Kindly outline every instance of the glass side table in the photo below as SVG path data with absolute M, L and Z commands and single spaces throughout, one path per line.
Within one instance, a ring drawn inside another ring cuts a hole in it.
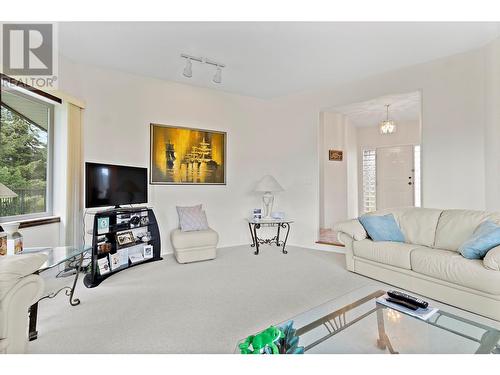
M 293 223 L 293 220 L 283 219 L 256 219 L 250 218 L 247 219 L 252 240 L 251 247 L 255 247 L 255 255 L 259 255 L 259 246 L 264 244 L 275 245 L 282 248 L 282 253 L 287 255 L 287 251 L 285 250 L 286 244 L 290 230 L 290 224 Z M 257 230 L 263 227 L 277 227 L 277 235 L 271 238 L 259 238 Z M 284 240 L 280 240 L 280 235 L 281 229 L 286 229 L 286 232 Z
M 48 256 L 47 261 L 35 272 L 38 274 L 51 269 L 64 263 L 69 262 L 69 268 L 74 268 L 76 272 L 72 285 L 63 287 L 56 291 L 44 296 L 37 301 L 30 307 L 29 322 L 29 340 L 32 341 L 36 339 L 38 334 L 36 329 L 37 323 L 38 303 L 44 299 L 51 299 L 57 296 L 60 292 L 64 290 L 66 295 L 69 296 L 69 302 L 72 307 L 80 304 L 80 300 L 76 298 L 73 298 L 77 282 L 83 261 L 85 253 L 92 249 L 89 247 L 85 247 L 79 248 L 68 246 L 63 247 L 47 247 L 25 248 L 22 253 L 18 255 L 38 253 L 42 253 Z

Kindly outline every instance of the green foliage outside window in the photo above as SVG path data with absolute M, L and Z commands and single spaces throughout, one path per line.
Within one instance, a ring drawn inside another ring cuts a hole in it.
M 46 206 L 47 167 L 48 151 L 48 132 L 5 106 L 1 106 L 0 129 L 0 182 L 18 195 L 14 198 L 0 198 L 0 217 L 45 212 Z

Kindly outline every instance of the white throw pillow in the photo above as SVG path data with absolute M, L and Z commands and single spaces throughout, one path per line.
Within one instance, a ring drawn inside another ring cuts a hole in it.
M 486 255 L 483 260 L 483 265 L 487 268 L 493 270 L 500 271 L 500 246 L 498 246 L 488 251 Z
M 181 207 L 177 206 L 177 210 L 179 217 L 179 224 L 181 231 L 191 231 L 208 230 L 208 224 L 205 211 L 202 210 L 202 204 L 190 207 Z

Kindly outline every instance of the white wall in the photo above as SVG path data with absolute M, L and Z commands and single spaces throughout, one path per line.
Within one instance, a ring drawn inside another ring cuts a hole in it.
M 304 231 L 311 227 L 310 218 L 317 208 L 303 203 L 315 196 L 317 181 L 313 181 L 311 171 L 316 165 L 317 136 L 315 128 L 301 127 L 290 127 L 287 118 L 283 118 L 283 111 L 267 101 L 173 83 L 87 66 L 75 65 L 62 60 L 60 88 L 86 101 L 83 123 L 84 131 L 84 160 L 91 161 L 149 167 L 149 124 L 156 123 L 227 131 L 227 186 L 189 185 L 182 186 L 156 185 L 149 187 L 150 203 L 155 209 L 161 229 L 163 251 L 170 251 L 169 232 L 178 225 L 175 206 L 203 203 L 211 226 L 220 233 L 220 246 L 249 243 L 250 237 L 244 219 L 249 216 L 252 208 L 261 207 L 261 196 L 252 192 L 257 181 L 265 174 L 273 174 L 286 190 L 276 196 L 274 209 L 284 211 L 298 221 L 290 234 L 290 243 L 308 243 L 312 239 Z
M 320 228 L 332 228 L 336 222 L 343 220 L 347 217 L 347 159 L 344 157 L 342 161 L 329 161 L 329 150 L 333 149 L 338 150 L 345 150 L 345 116 L 341 114 L 325 112 L 321 113 L 320 134 L 320 219 Z
M 402 69 L 331 89 L 291 96 L 277 100 L 291 108 L 302 108 L 305 113 L 309 113 L 308 125 L 312 122 L 314 110 L 344 105 L 390 94 L 411 92 L 421 90 L 423 103 L 422 134 L 423 207 L 486 209 L 485 190 L 485 131 L 484 127 L 485 97 L 484 82 L 486 78 L 484 66 L 485 58 L 484 48 L 443 59 Z M 301 119 L 291 119 L 290 127 L 304 126 Z
M 59 246 L 60 223 L 52 223 L 43 225 L 25 228 L 18 230 L 23 236 L 23 244 L 25 248 L 32 247 L 52 247 Z
M 291 244 L 313 247 L 319 226 L 319 132 L 320 112 L 324 109 L 390 94 L 423 90 L 423 207 L 486 209 L 485 136 L 499 124 L 492 122 L 487 134 L 485 130 L 486 87 L 485 48 L 436 61 L 410 67 L 334 88 L 288 96 L 267 101 L 152 79 L 94 67 L 73 64 L 63 59 L 60 66 L 60 88 L 87 102 L 84 118 L 85 160 L 145 166 L 149 165 L 149 123 L 153 122 L 228 131 L 227 186 L 150 186 L 151 204 L 155 207 L 162 230 L 162 238 L 165 250 L 170 249 L 168 233 L 177 223 L 174 205 L 205 203 L 210 223 L 220 234 L 222 246 L 248 243 L 249 236 L 243 219 L 252 208 L 260 206 L 260 197 L 250 192 L 256 182 L 263 174 L 272 173 L 287 190 L 276 198 L 276 209 L 283 210 L 296 219 L 290 238 Z
M 486 207 L 491 210 L 500 211 L 500 39 L 498 39 L 486 47 L 485 69 L 486 75 L 486 99 L 485 108 L 486 112 L 485 145 L 485 159 L 486 163 L 485 167 L 486 181 Z

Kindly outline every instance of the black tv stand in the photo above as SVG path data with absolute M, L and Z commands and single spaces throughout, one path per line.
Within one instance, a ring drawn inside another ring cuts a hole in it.
M 116 207 L 95 213 L 93 222 L 92 239 L 92 254 L 91 261 L 89 265 L 90 269 L 84 279 L 85 286 L 89 288 L 96 287 L 107 278 L 121 271 L 140 264 L 161 260 L 161 247 L 160 234 L 157 221 L 152 208 L 144 207 L 128 207 L 126 208 Z M 127 254 L 126 262 L 115 268 L 110 267 L 110 271 L 101 275 L 99 268 L 99 260 L 106 258 L 110 264 L 111 256 L 118 253 L 122 254 Z M 128 258 L 131 254 L 138 254 L 142 252 L 145 245 L 151 245 L 153 248 L 153 257 L 140 260 L 134 263 Z M 132 231 L 135 241 L 125 244 L 120 244 L 117 240 L 117 233 Z M 123 216 L 128 216 L 137 215 L 148 219 L 135 225 L 127 221 L 123 221 Z M 135 236 L 147 232 L 150 234 L 150 238 L 146 242 Z M 109 222 L 108 227 L 104 229 L 98 225 L 101 218 Z M 103 252 L 103 248 L 98 245 L 105 239 L 107 250 Z

